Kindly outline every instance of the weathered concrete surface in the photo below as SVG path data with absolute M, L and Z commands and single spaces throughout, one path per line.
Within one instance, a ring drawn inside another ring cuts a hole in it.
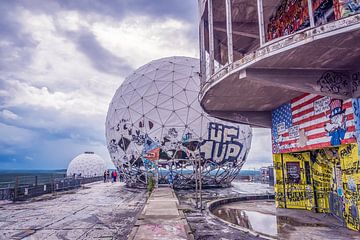
M 57 196 L 46 195 L 34 201 L 29 202 L 5 204 L 0 205 L 0 239 L 99 239 L 126 239 L 146 201 L 146 190 L 131 189 L 125 188 L 123 183 L 94 183 L 86 185 L 84 188 L 78 190 L 57 195 Z
M 174 240 L 181 239 L 189 239 L 187 223 L 184 217 L 178 209 L 178 200 L 173 190 L 168 187 L 154 189 L 143 210 L 129 238 L 130 239 L 138 240 L 147 239 L 170 239 Z
M 185 216 L 195 239 L 203 240 L 217 240 L 221 239 L 223 240 L 227 239 L 231 240 L 238 239 L 262 239 L 262 238 L 237 230 L 210 216 L 205 210 L 201 211 L 195 208 L 195 190 L 177 190 L 176 193 L 180 203 L 180 207 L 184 210 Z M 248 195 L 252 195 L 255 193 L 260 194 L 273 193 L 273 187 L 271 187 L 267 184 L 248 182 L 238 182 L 234 181 L 231 188 L 215 189 L 207 189 L 203 190 L 203 205 L 205 206 L 206 203 L 217 199 L 229 197 L 235 197 Z
M 279 239 L 294 240 L 330 239 L 346 240 L 355 239 L 360 239 L 360 235 L 358 232 L 352 231 L 343 226 L 339 221 L 329 214 L 320 214 L 305 210 L 285 209 L 276 208 L 274 200 L 257 200 L 255 201 L 244 201 L 225 204 L 213 210 L 213 213 L 217 216 L 227 221 L 243 227 L 258 231 L 277 238 Z
M 248 201 L 250 202 L 232 203 L 228 205 L 235 210 L 240 209 L 250 211 L 256 211 L 265 214 L 275 214 L 279 216 L 279 221 L 274 223 L 277 230 L 283 232 L 279 239 L 294 240 L 303 239 L 308 240 L 337 239 L 335 240 L 350 239 L 360 239 L 359 233 L 347 229 L 343 227 L 333 218 L 324 214 L 316 214 L 308 211 L 285 209 L 276 209 L 273 202 L 263 201 L 268 204 L 260 204 L 256 201 Z M 230 240 L 235 239 L 262 239 L 261 237 L 255 236 L 232 227 L 217 219 L 209 215 L 206 210 L 201 211 L 195 208 L 195 190 L 177 190 L 176 193 L 180 203 L 180 207 L 184 210 L 185 216 L 195 239 L 207 239 L 211 240 L 226 239 Z M 203 205 L 211 201 L 223 198 L 244 196 L 248 195 L 274 193 L 273 188 L 265 184 L 249 182 L 240 182 L 234 181 L 231 188 L 217 189 L 207 189 L 203 190 Z M 224 212 L 222 214 L 231 217 L 229 212 Z M 267 221 L 259 215 L 259 221 Z M 268 225 L 269 229 L 271 223 L 267 222 Z M 238 215 L 237 221 L 241 220 Z

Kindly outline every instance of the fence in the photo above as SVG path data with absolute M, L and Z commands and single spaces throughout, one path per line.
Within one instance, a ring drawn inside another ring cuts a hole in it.
M 73 177 L 45 176 L 17 176 L 14 181 L 8 182 L 0 182 L 0 200 L 20 201 L 25 200 L 45 194 L 50 193 L 70 190 L 81 187 L 81 185 L 102 180 L 103 178 L 102 176 L 90 177 Z

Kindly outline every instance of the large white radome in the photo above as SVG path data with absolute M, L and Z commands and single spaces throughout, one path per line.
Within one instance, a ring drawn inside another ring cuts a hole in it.
M 200 81 L 199 74 L 199 60 L 186 57 L 170 57 L 153 61 L 141 67 L 128 77 L 117 90 L 109 107 L 106 122 L 106 134 L 107 146 L 113 162 L 123 175 L 127 184 L 131 186 L 139 186 L 146 183 L 147 176 L 155 171 L 160 182 L 166 182 L 171 172 L 176 187 L 188 187 L 194 185 L 193 160 L 197 155 L 202 157 L 203 185 L 224 185 L 232 181 L 244 163 L 251 144 L 251 130 L 249 126 L 234 124 L 209 117 L 202 109 L 198 101 L 198 97 Z
M 92 152 L 85 152 L 75 157 L 69 164 L 67 170 L 67 176 L 73 176 L 74 174 L 78 176 L 80 173 L 82 177 L 87 177 L 102 176 L 105 170 L 107 170 L 107 167 L 105 162 L 101 157 L 96 154 Z

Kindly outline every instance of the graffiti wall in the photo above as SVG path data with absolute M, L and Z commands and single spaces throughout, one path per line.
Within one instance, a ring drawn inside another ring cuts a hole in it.
M 333 0 L 334 4 L 334 9 L 335 17 L 336 19 L 340 19 L 360 12 L 360 2 L 357 0 Z
M 359 231 L 360 229 L 359 217 L 360 205 L 360 164 L 358 154 L 358 144 L 346 144 L 339 147 L 325 148 L 299 153 L 294 153 L 274 154 L 273 158 L 276 175 L 276 183 L 275 188 L 276 198 L 276 206 L 282 208 L 291 208 L 312 210 L 316 210 L 317 212 L 332 213 L 344 221 L 348 228 Z
M 312 151 L 311 154 L 312 166 L 311 164 L 312 175 L 312 179 L 315 195 L 316 206 L 318 212 L 323 212 L 328 213 L 330 210 L 329 202 L 330 192 L 335 191 L 335 187 L 333 187 L 333 173 L 334 167 L 339 160 L 337 156 L 337 148 L 329 148 L 327 149 L 321 149 Z
M 360 231 L 359 215 L 360 207 L 360 165 L 358 153 L 358 148 L 357 144 L 350 144 L 352 145 L 339 146 L 339 155 L 341 164 L 342 176 L 342 183 L 343 191 L 341 192 L 344 203 L 345 210 L 344 214 L 344 218 L 348 227 L 348 228 Z
M 275 186 L 274 184 L 275 197 L 276 207 L 279 208 L 286 208 L 285 202 L 286 204 L 285 194 L 284 183 L 285 179 L 283 173 L 283 166 L 282 155 L 280 154 L 274 154 L 273 157 L 274 166 L 275 174 Z
M 311 181 L 309 181 L 310 154 L 308 151 L 303 153 L 274 154 L 274 158 L 276 171 L 276 179 L 277 179 L 275 188 L 276 196 L 277 206 L 280 207 L 311 210 L 314 206 L 314 202 L 313 191 Z
M 296 98 L 292 99 L 290 103 L 285 104 L 272 111 L 272 141 L 273 153 L 278 153 L 295 152 L 307 150 L 323 148 L 356 142 L 354 117 L 352 103 L 352 99 L 344 101 L 337 99 L 310 94 L 305 94 Z

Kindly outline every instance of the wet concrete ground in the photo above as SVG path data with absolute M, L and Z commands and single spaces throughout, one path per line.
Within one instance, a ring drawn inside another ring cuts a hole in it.
M 297 240 L 298 239 L 336 239 L 341 240 L 360 239 L 360 233 L 348 229 L 342 226 L 340 222 L 332 216 L 328 214 L 320 214 L 304 210 L 282 209 L 276 209 L 274 201 L 268 201 L 259 200 L 255 201 L 248 201 L 231 203 L 220 206 L 212 211 L 217 216 L 227 221 L 243 227 L 281 239 Z
M 161 187 L 159 188 L 155 188 L 148 200 L 143 210 L 130 235 L 129 239 L 134 240 L 148 240 L 146 239 L 159 240 L 185 240 L 191 238 L 188 234 L 188 225 L 182 213 L 178 209 L 178 200 L 173 190 L 169 187 Z
M 203 240 L 201 239 L 217 240 L 221 239 L 223 240 L 230 239 L 228 240 L 245 239 L 263 239 L 247 233 L 246 233 L 231 227 L 216 219 L 210 216 L 205 210 L 201 211 L 195 208 L 196 201 L 195 192 L 194 190 L 177 190 L 176 193 L 181 206 L 184 210 L 185 216 L 196 239 Z M 260 194 L 273 193 L 273 188 L 268 186 L 268 184 L 255 183 L 251 182 L 233 182 L 231 188 L 215 189 L 207 189 L 203 190 L 203 204 L 220 198 L 231 197 L 235 197 L 249 195 L 256 193 Z
M 87 185 L 82 189 L 64 193 L 56 196 L 45 195 L 38 199 L 30 202 L 3 204 L 0 205 L 0 239 L 126 239 L 146 201 L 146 190 L 132 189 L 124 188 L 124 183 L 94 183 Z
M 132 228 L 146 201 L 146 190 L 124 188 L 124 183 L 97 183 L 87 185 L 84 189 L 68 192 L 55 196 L 47 195 L 30 202 L 0 204 L 0 239 L 126 239 Z M 333 219 L 326 220 L 324 214 L 308 215 L 307 211 L 296 210 L 278 209 L 279 213 L 283 216 L 279 224 L 280 230 L 286 234 L 284 239 L 360 239 L 359 234 L 336 225 L 330 226 L 322 226 L 324 222 L 332 223 Z M 196 239 L 262 239 L 231 227 L 212 217 L 205 211 L 201 211 L 195 208 L 195 190 L 177 190 L 176 194 L 179 200 L 180 208 L 184 210 L 185 216 Z M 242 196 L 257 193 L 273 193 L 272 188 L 265 184 L 246 182 L 233 182 L 233 187 L 222 189 L 213 189 L 203 190 L 203 203 L 221 198 Z M 275 210 L 273 202 L 270 206 L 263 204 L 258 205 L 230 207 L 240 211 L 246 209 L 249 216 L 252 214 L 259 219 L 269 220 Z M 274 228 L 278 229 L 278 223 L 273 224 L 269 222 L 265 224 L 269 229 Z M 263 217 L 255 214 L 266 214 L 271 216 Z M 305 219 L 311 224 L 304 224 Z M 315 223 L 316 227 L 310 225 Z

